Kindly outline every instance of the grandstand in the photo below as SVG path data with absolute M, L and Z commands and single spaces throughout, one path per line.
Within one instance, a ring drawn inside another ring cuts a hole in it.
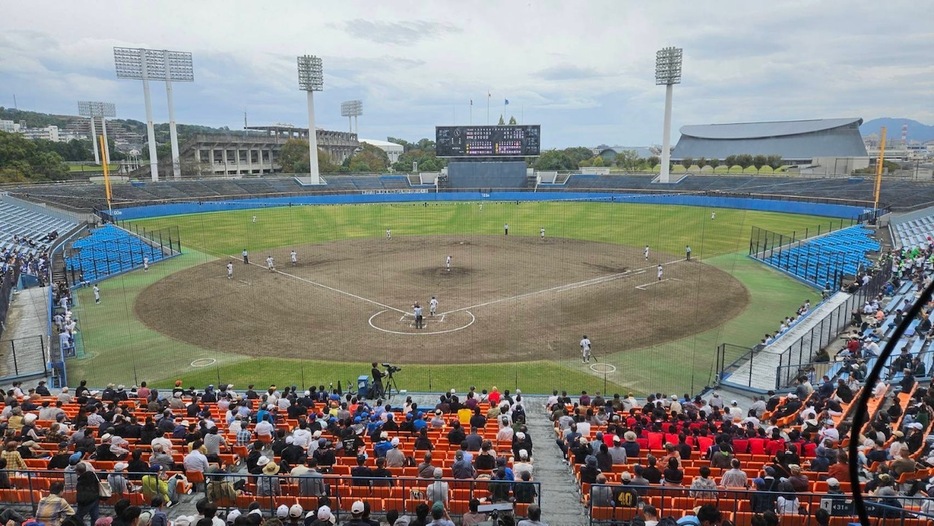
M 893 246 L 897 248 L 905 248 L 922 247 L 930 243 L 934 232 L 934 209 L 928 208 L 918 211 L 909 213 L 897 218 L 891 220 L 890 225 L 890 229 Z
M 822 288 L 829 284 L 832 289 L 842 285 L 843 276 L 855 276 L 872 265 L 868 254 L 880 252 L 881 244 L 873 239 L 874 231 L 862 226 L 853 226 L 810 239 L 792 243 L 785 246 L 772 247 L 765 251 L 753 253 L 753 256 L 767 264 L 791 274 L 815 287 Z
M 89 236 L 75 241 L 71 247 L 71 255 L 65 258 L 66 270 L 72 276 L 82 277 L 71 281 L 92 283 L 133 269 L 142 267 L 181 253 L 177 232 L 174 239 L 168 236 L 165 240 L 156 241 L 156 237 L 151 232 L 147 240 L 114 225 L 108 224 L 91 231 Z

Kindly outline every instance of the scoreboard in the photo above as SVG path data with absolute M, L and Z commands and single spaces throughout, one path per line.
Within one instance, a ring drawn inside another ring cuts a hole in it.
M 511 126 L 442 126 L 436 127 L 436 156 L 441 157 L 513 157 L 536 156 L 540 155 L 540 125 L 513 125 Z

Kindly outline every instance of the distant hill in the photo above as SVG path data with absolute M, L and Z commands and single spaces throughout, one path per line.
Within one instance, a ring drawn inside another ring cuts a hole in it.
M 878 118 L 865 122 L 860 128 L 861 134 L 865 137 L 872 134 L 879 135 L 880 131 L 883 126 L 887 128 L 887 140 L 900 139 L 902 131 L 902 127 L 906 122 L 908 125 L 908 140 L 924 143 L 930 141 L 934 141 L 934 126 L 926 125 L 912 119 L 900 118 Z

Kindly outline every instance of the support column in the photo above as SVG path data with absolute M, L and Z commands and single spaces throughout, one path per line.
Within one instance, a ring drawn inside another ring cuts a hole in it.
M 99 165 L 101 164 L 97 137 L 96 132 L 96 127 L 94 118 L 92 110 L 92 116 L 90 117 L 91 135 L 92 151 L 93 149 L 95 164 Z
M 229 168 L 228 151 L 226 147 L 222 150 L 222 161 L 224 165 L 224 174 L 227 175 L 229 174 Z
M 107 134 L 106 123 L 106 118 L 103 116 L 101 116 L 101 120 L 102 130 L 104 141 L 105 146 L 106 158 L 107 162 L 110 163 L 112 158 L 111 153 L 109 149 L 109 143 Z
M 179 179 L 181 175 L 178 142 L 174 110 L 173 91 L 170 72 L 171 72 L 169 56 L 169 52 L 165 50 L 164 60 L 166 88 L 168 106 L 170 133 L 171 150 L 172 154 L 173 178 Z
M 670 183 L 670 142 L 671 122 L 672 106 L 673 84 L 666 84 L 666 97 L 664 117 L 662 153 L 661 158 L 661 170 L 659 180 L 660 183 Z
M 315 122 L 314 101 L 313 91 L 309 90 L 307 96 L 309 131 L 308 137 L 310 158 L 309 167 L 310 168 L 309 179 L 310 184 L 321 184 L 317 154 L 317 142 Z

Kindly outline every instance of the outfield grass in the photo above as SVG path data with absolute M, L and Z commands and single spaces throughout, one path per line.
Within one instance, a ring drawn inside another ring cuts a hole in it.
M 648 348 L 620 352 L 595 346 L 597 357 L 616 367 L 615 373 L 597 374 L 581 365 L 572 349 L 565 361 L 463 366 L 406 366 L 399 386 L 412 391 L 496 385 L 502 389 L 520 387 L 527 392 L 544 392 L 556 387 L 595 390 L 629 390 L 642 393 L 654 390 L 699 390 L 710 379 L 716 346 L 722 342 L 751 345 L 777 326 L 778 319 L 794 311 L 805 298 L 817 299 L 811 289 L 744 257 L 752 225 L 779 232 L 801 231 L 831 222 L 828 218 L 716 208 L 716 220 L 710 221 L 711 208 L 579 202 L 525 203 L 485 203 L 482 212 L 477 203 L 412 204 L 284 207 L 156 218 L 137 222 L 148 229 L 178 225 L 185 255 L 153 265 L 149 273 L 136 271 L 101 282 L 103 304 L 94 306 L 89 289 L 80 290 L 78 312 L 86 356 L 69 362 L 69 380 L 87 379 L 95 385 L 118 380 L 128 383 L 146 380 L 155 385 L 169 385 L 176 377 L 196 385 L 222 381 L 239 385 L 277 382 L 304 385 L 351 381 L 369 370 L 368 364 L 278 358 L 251 359 L 237 353 L 238 349 L 208 350 L 166 337 L 147 328 L 134 314 L 135 297 L 150 284 L 180 270 L 224 256 L 237 255 L 245 246 L 254 253 L 265 248 L 310 244 L 346 238 L 382 237 L 390 227 L 394 236 L 460 233 L 502 235 L 503 224 L 509 222 L 511 235 L 537 236 L 543 226 L 548 236 L 576 238 L 641 247 L 649 243 L 653 251 L 683 254 L 684 244 L 691 244 L 694 256 L 731 274 L 750 290 L 750 305 L 739 317 L 691 337 Z M 693 297 L 688 283 L 684 299 L 703 309 L 703 298 Z M 192 367 L 199 362 L 212 364 L 205 367 Z

